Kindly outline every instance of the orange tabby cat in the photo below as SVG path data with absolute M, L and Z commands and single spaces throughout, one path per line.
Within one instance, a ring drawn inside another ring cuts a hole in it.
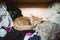
M 41 22 L 41 18 L 36 17 L 32 16 L 33 17 L 19 17 L 15 19 L 14 23 L 14 27 L 15 29 L 20 31 L 23 30 L 32 30 L 36 24 Z

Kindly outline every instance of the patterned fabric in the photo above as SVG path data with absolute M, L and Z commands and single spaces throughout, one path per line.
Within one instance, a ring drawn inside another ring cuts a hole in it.
M 40 36 L 36 35 L 34 35 L 34 36 L 28 39 L 29 40 L 41 40 Z

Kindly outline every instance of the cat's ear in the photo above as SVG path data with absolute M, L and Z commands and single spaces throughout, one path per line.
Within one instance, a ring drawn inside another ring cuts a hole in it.
M 33 17 L 35 16 L 31 15 L 32 18 L 35 18 Z
M 30 19 L 33 19 L 34 17 L 35 16 L 31 15 Z
M 32 24 L 34 16 L 32 15 L 31 14 L 30 20 L 31 24 Z
M 31 16 L 32 20 L 34 17 L 32 14 Z

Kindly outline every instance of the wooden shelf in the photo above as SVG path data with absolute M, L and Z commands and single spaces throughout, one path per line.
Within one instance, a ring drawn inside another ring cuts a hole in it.
M 15 6 L 22 7 L 42 7 L 43 5 L 43 7 L 47 6 L 51 3 L 57 0 L 7 0 L 3 2 L 5 2 L 5 3 L 11 6 Z

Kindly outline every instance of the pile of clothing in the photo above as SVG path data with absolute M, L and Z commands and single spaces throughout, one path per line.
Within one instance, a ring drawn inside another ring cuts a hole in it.
M 10 32 L 12 27 L 13 27 L 13 22 L 11 18 L 4 5 L 1 4 L 0 7 L 0 30 L 2 30 L 0 33 L 3 33 L 1 34 L 0 35 L 4 35 L 2 36 L 0 37 L 4 37 L 7 33 L 7 31 Z M 4 32 L 4 30 L 5 30 L 5 31 Z
M 45 16 L 47 17 L 45 18 L 49 21 L 47 21 L 37 24 L 35 28 L 33 29 L 38 32 L 38 33 L 41 38 L 41 40 L 60 40 L 60 2 L 58 3 L 51 4 L 53 5 L 51 6 L 52 5 L 49 6 Z
M 48 10 L 46 14 L 46 17 L 48 19 L 48 21 L 45 21 L 41 23 L 37 23 L 37 25 L 35 25 L 35 28 L 33 30 L 21 30 L 21 31 L 14 29 L 14 25 L 13 24 L 14 21 L 17 18 L 23 16 L 20 9 L 15 7 L 13 8 L 13 7 L 11 9 L 8 9 L 8 7 L 6 7 L 6 5 L 3 4 L 0 5 L 0 40 L 57 40 L 58 37 L 58 40 L 60 40 L 60 3 L 54 3 L 53 6 L 48 8 Z M 38 21 L 38 22 L 40 22 Z M 7 9 L 8 9 L 8 10 Z M 56 39 L 55 39 L 56 38 Z
M 14 20 L 18 17 L 24 16 L 21 14 L 21 10 L 20 9 L 15 7 L 14 8 L 12 7 L 11 9 L 7 9 L 9 8 L 4 4 L 1 4 L 0 7 L 0 40 L 37 40 L 37 39 L 40 40 L 40 36 L 37 35 L 37 32 L 36 34 L 34 30 L 27 30 L 19 31 L 13 28 L 14 25 L 13 24 Z M 28 39 L 26 39 L 26 38 L 27 38 Z

